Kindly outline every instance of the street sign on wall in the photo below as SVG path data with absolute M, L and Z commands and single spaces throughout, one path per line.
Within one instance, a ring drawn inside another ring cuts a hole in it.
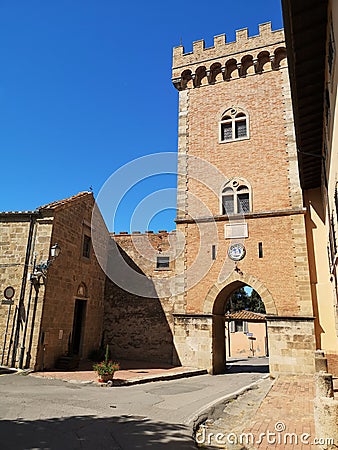
M 14 300 L 10 299 L 3 299 L 1 302 L 2 305 L 12 305 L 14 304 Z

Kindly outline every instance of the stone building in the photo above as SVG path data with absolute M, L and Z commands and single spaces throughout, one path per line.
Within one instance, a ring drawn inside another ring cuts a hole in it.
M 8 286 L 15 288 L 14 305 L 0 304 L 0 328 L 4 337 L 2 344 L 2 364 L 13 366 L 30 367 L 37 369 L 54 367 L 58 358 L 67 353 L 85 358 L 91 350 L 99 347 L 102 334 L 103 302 L 105 275 L 97 261 L 91 245 L 91 218 L 95 202 L 91 192 L 83 192 L 70 198 L 43 206 L 33 211 L 0 213 L 0 283 L 2 291 Z M 60 255 L 49 265 L 46 261 L 50 260 L 50 248 L 57 243 L 61 249 Z M 101 218 L 102 236 L 106 236 L 108 243 L 109 236 Z
M 306 222 L 307 239 L 315 322 L 316 347 L 325 351 L 331 372 L 338 376 L 338 132 L 337 125 L 338 115 L 337 100 L 338 70 L 337 47 L 338 25 L 338 2 L 325 0 L 320 2 L 300 0 L 282 0 L 283 10 L 295 123 L 295 127 L 298 150 L 300 180 L 304 196 L 304 203 L 307 209 Z
M 272 31 L 270 22 L 259 26 L 259 35 L 248 38 L 248 29 L 236 31 L 236 42 L 226 43 L 225 35 L 215 36 L 213 48 L 204 48 L 204 41 L 193 42 L 193 52 L 185 54 L 182 46 L 174 48 L 172 76 L 174 85 L 179 90 L 179 104 L 177 232 L 185 236 L 185 249 L 176 261 L 176 269 L 182 289 L 178 288 L 174 306 L 174 344 L 181 364 L 206 368 L 213 373 L 223 372 L 225 365 L 224 315 L 228 298 L 238 287 L 249 286 L 256 290 L 265 304 L 270 353 L 270 372 L 274 375 L 280 373 L 310 373 L 314 371 L 313 354 L 315 348 L 313 311 L 305 229 L 305 211 L 299 179 L 292 107 L 283 30 Z

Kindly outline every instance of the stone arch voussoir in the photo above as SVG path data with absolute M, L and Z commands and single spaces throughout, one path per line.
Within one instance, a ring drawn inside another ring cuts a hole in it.
M 220 283 L 216 283 L 212 286 L 207 295 L 204 302 L 203 313 L 206 314 L 213 314 L 213 309 L 215 301 L 219 293 L 225 288 L 233 283 L 239 282 L 244 285 L 247 285 L 253 288 L 260 296 L 265 306 L 267 314 L 276 315 L 277 313 L 277 309 L 275 303 L 271 294 L 261 281 L 252 275 L 246 274 L 240 274 L 236 272 L 232 272 L 229 276 L 224 282 Z

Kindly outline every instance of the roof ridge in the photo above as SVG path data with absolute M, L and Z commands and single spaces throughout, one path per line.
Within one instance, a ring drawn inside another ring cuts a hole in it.
M 258 318 L 265 319 L 266 315 L 267 314 L 261 313 L 245 310 L 241 310 L 239 311 L 234 312 L 230 313 L 227 313 L 225 316 L 232 319 L 246 320 Z
M 55 209 L 64 205 L 72 202 L 77 200 L 82 197 L 89 196 L 87 195 L 92 195 L 94 194 L 90 191 L 82 191 L 75 195 L 70 197 L 52 202 L 41 206 L 36 209 L 42 210 L 47 209 Z

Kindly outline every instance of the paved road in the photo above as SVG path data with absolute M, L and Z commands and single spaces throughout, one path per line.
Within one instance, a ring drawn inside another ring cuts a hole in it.
M 193 378 L 158 382 L 127 387 L 101 388 L 89 385 L 82 385 L 19 375 L 0 375 L 0 446 L 1 450 L 45 449 L 58 450 L 93 449 L 125 450 L 150 448 L 157 449 L 195 449 L 191 436 L 191 421 L 196 412 L 211 402 L 261 378 L 264 371 L 263 367 L 239 367 L 234 365 L 228 374 L 215 376 L 204 375 Z M 265 360 L 259 360 L 260 365 Z

